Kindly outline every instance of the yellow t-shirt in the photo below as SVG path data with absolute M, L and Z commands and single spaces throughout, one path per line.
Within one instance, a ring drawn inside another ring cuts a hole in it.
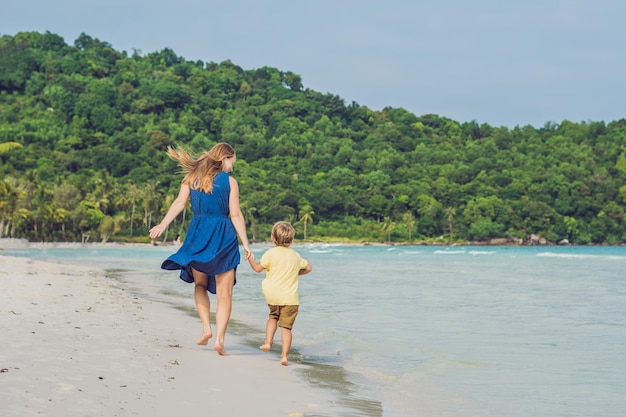
M 262 283 L 262 290 L 268 304 L 273 305 L 299 305 L 298 285 L 299 273 L 300 270 L 307 267 L 308 261 L 302 258 L 299 253 L 288 247 L 277 246 L 266 251 L 260 259 L 260 263 L 266 271 L 266 276 Z

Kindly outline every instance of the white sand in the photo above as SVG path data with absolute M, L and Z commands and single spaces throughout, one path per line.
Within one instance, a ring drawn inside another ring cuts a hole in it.
M 300 365 L 280 366 L 277 357 L 247 346 L 233 334 L 227 334 L 226 347 L 230 355 L 223 358 L 212 350 L 213 339 L 206 348 L 195 345 L 200 329 L 199 321 L 168 305 L 140 298 L 96 268 L 36 261 L 23 258 L 0 256 L 0 327 L 2 344 L 0 348 L 0 415 L 4 417 L 140 416 L 144 417 L 231 416 L 334 416 L 342 414 L 329 392 L 312 387 L 294 372 Z

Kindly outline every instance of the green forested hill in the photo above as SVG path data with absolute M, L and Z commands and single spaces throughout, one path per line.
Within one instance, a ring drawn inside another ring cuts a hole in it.
M 223 140 L 232 144 L 239 153 L 234 175 L 240 183 L 242 204 L 253 239 L 266 239 L 272 222 L 285 219 L 296 223 L 300 238 L 378 241 L 484 241 L 496 237 L 527 238 L 532 234 L 554 241 L 568 239 L 574 243 L 625 243 L 624 212 L 626 205 L 626 120 L 548 123 L 543 127 L 496 127 L 474 122 L 461 123 L 436 115 L 417 116 L 402 109 L 387 108 L 379 111 L 305 88 L 299 75 L 268 67 L 246 70 L 229 61 L 218 63 L 190 62 L 169 49 L 143 55 L 115 51 L 110 44 L 83 34 L 70 46 L 57 34 L 32 32 L 0 37 L 0 235 L 48 241 L 79 240 L 88 235 L 93 239 L 147 239 L 147 228 L 159 220 L 176 194 L 182 176 L 164 151 L 168 145 L 179 144 L 198 153 Z M 190 216 L 180 217 L 168 237 L 182 231 Z

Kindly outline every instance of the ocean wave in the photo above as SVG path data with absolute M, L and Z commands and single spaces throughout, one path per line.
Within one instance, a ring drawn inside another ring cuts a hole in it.
M 626 256 L 610 255 L 605 255 L 583 254 L 571 254 L 548 252 L 537 253 L 537 256 L 542 257 L 569 258 L 567 259 L 582 259 L 580 260 L 589 259 L 595 259 L 618 260 L 626 260 Z
M 489 255 L 496 254 L 496 251 L 481 251 L 473 250 L 469 252 L 472 255 Z
M 464 254 L 467 252 L 464 250 L 437 250 L 433 252 L 436 254 L 443 254 L 447 255 L 454 254 Z

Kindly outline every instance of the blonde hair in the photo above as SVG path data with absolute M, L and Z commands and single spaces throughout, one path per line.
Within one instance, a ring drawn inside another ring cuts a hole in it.
M 281 221 L 274 224 L 272 228 L 271 235 L 272 240 L 275 245 L 280 246 L 288 247 L 292 243 L 295 236 L 295 230 L 291 224 L 285 221 Z
M 198 157 L 194 157 L 181 147 L 177 146 L 176 148 L 168 147 L 167 152 L 168 156 L 179 163 L 185 176 L 182 181 L 183 184 L 187 184 L 193 189 L 198 189 L 208 193 L 212 193 L 213 181 L 216 175 L 223 170 L 223 160 L 236 154 L 234 150 L 228 143 L 218 143 L 209 150 L 205 152 Z

